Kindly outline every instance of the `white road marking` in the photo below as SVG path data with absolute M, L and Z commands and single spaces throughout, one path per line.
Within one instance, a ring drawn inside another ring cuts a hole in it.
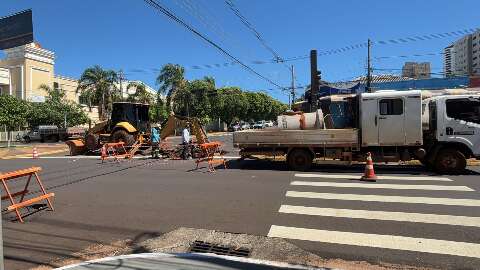
M 347 194 L 329 193 L 302 192 L 294 191 L 287 191 L 286 195 L 287 197 L 306 198 L 317 199 L 338 200 L 357 201 L 378 202 L 399 203 L 422 204 L 442 205 L 459 206 L 463 206 L 480 207 L 480 200 L 470 199 L 439 198 L 427 197 L 394 196 L 374 195 Z
M 276 237 L 290 239 L 302 240 L 345 245 L 361 246 L 379 248 L 420 252 L 458 256 L 480 258 L 480 244 L 423 238 L 419 238 L 391 235 L 385 235 L 361 233 L 334 231 L 291 227 L 272 225 L 268 234 L 269 237 Z
M 377 175 L 377 180 L 401 180 L 424 181 L 454 181 L 446 177 L 428 176 L 418 176 L 396 175 Z M 361 175 L 356 175 L 336 174 L 295 174 L 295 177 L 310 178 L 314 178 L 347 179 L 360 179 Z
M 460 226 L 465 226 L 480 227 L 480 217 L 457 216 L 449 215 L 428 214 L 418 213 L 396 212 L 375 211 L 363 210 L 342 209 L 328 208 L 311 207 L 288 205 L 282 205 L 279 210 L 279 212 L 283 213 L 307 215 L 322 216 L 347 218 L 362 219 L 382 220 L 406 222 L 412 222 L 427 223 Z
M 456 191 L 475 191 L 467 186 L 453 186 L 431 185 L 414 185 L 392 184 L 388 184 L 366 183 L 348 183 L 326 182 L 321 182 L 299 181 L 294 181 L 290 185 L 308 186 L 327 187 L 366 188 L 373 189 L 388 189 L 411 190 L 433 190 Z

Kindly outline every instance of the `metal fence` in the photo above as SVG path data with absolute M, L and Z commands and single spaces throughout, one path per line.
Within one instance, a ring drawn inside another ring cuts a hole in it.
M 19 126 L 13 131 L 11 131 L 11 140 L 14 141 L 16 140 L 18 134 L 20 138 L 21 137 L 28 132 L 28 129 L 24 127 Z M 4 142 L 8 141 L 8 134 L 6 126 L 0 126 L 0 142 Z

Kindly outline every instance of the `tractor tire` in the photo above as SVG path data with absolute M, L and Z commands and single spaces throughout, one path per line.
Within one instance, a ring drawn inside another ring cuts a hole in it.
M 115 142 L 124 142 L 125 146 L 130 146 L 134 144 L 135 143 L 135 139 L 134 135 L 127 132 L 126 130 L 120 129 L 121 130 L 116 130 L 112 135 L 112 141 Z
M 465 170 L 466 166 L 466 159 L 464 154 L 459 151 L 455 149 L 447 148 L 448 149 L 443 149 L 438 152 L 435 162 L 435 172 L 442 174 L 460 174 Z
M 295 149 L 290 152 L 289 153 L 287 157 L 287 162 L 289 166 L 292 170 L 299 171 L 307 171 L 312 166 L 313 158 L 311 153 L 304 149 Z
M 90 151 L 94 151 L 100 148 L 100 144 L 99 135 L 95 134 L 88 134 L 85 139 L 85 144 L 86 148 Z

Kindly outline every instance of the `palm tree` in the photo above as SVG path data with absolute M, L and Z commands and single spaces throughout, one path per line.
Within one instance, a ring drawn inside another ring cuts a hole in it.
M 90 104 L 94 104 L 99 106 L 100 110 L 99 109 L 100 118 L 103 120 L 107 119 L 107 111 L 111 111 L 111 104 L 118 96 L 116 83 L 118 78 L 116 72 L 112 70 L 103 70 L 100 66 L 96 65 L 93 67 L 87 68 L 80 77 L 79 84 L 77 88 L 77 92 L 79 92 L 84 96 L 89 98 Z
M 146 89 L 146 85 L 141 82 L 130 82 L 127 86 L 127 92 L 131 89 L 135 89 L 135 93 L 130 95 L 127 99 L 127 101 L 134 102 L 138 102 L 148 104 L 152 104 L 154 99 L 153 95 L 149 92 Z
M 170 63 L 163 66 L 156 80 L 157 85 L 160 85 L 159 92 L 167 95 L 167 104 L 168 108 L 173 109 L 173 100 L 175 99 L 175 95 L 179 92 L 186 89 L 186 81 L 184 77 L 185 73 L 185 69 L 181 66 L 177 64 L 172 64 Z

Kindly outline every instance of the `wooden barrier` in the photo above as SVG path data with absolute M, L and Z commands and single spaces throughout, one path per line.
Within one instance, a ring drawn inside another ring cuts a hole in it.
M 198 169 L 199 165 L 199 163 L 203 162 L 207 162 L 208 164 L 208 171 L 211 172 L 215 172 L 214 164 L 223 164 L 223 165 L 225 169 L 227 168 L 220 146 L 223 145 L 219 142 L 210 142 L 208 143 L 200 144 L 200 147 L 202 151 L 203 155 L 195 161 L 196 163 L 196 169 Z
M 42 169 L 39 167 L 31 167 L 31 168 L 3 173 L 0 173 L 0 179 L 7 195 L 1 197 L 1 201 L 9 199 L 11 205 L 6 208 L 7 211 L 15 211 L 17 217 L 20 222 L 24 222 L 20 213 L 19 209 L 29 206 L 39 201 L 46 200 L 49 207 L 53 212 L 54 210 L 50 197 L 54 197 L 54 193 L 46 193 L 45 189 L 37 173 Z M 16 180 L 23 177 L 28 177 L 26 184 L 23 190 L 17 192 L 11 193 L 7 185 L 7 181 Z M 28 188 L 31 181 L 32 175 L 36 180 L 41 189 L 42 195 L 35 197 L 29 199 L 24 201 L 25 197 L 29 192 Z M 21 196 L 19 202 L 15 202 L 14 198 L 20 196 Z
M 117 142 L 113 143 L 107 143 L 103 144 L 101 151 L 101 157 L 102 163 L 106 160 L 110 158 L 112 158 L 116 161 L 120 161 L 118 160 L 121 159 L 127 158 L 128 154 L 129 155 L 125 148 L 125 146 L 124 142 Z
M 119 161 L 119 159 L 130 159 L 134 157 L 135 153 L 139 150 L 142 145 L 142 140 L 137 140 L 134 144 L 130 146 L 130 150 L 127 151 L 124 142 L 119 142 L 107 143 L 103 144 L 102 148 L 101 149 L 101 157 L 102 163 L 107 159 L 112 157 L 115 161 Z

